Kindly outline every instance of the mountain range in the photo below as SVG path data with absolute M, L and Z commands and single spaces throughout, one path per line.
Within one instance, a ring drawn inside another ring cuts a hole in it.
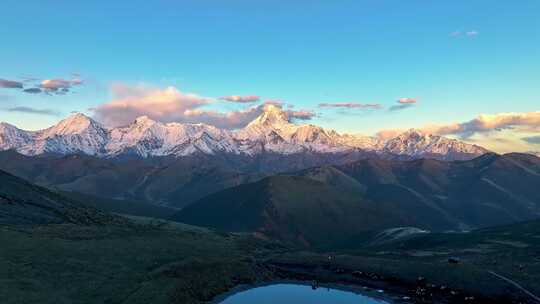
M 270 176 L 253 183 L 245 184 L 214 193 L 194 202 L 180 211 L 173 218 L 181 222 L 228 231 L 254 232 L 269 237 L 307 245 L 332 247 L 337 245 L 352 244 L 365 232 L 400 227 L 414 227 L 428 231 L 467 231 L 478 228 L 507 224 L 540 217 L 540 194 L 536 189 L 540 183 L 540 158 L 525 154 L 498 155 L 490 153 L 469 161 L 457 161 L 451 162 L 426 159 L 407 161 L 397 161 L 378 159 L 368 159 L 343 165 L 311 168 L 297 172 Z
M 38 131 L 25 131 L 6 123 L 0 123 L 0 150 L 15 150 L 22 154 L 32 156 L 47 154 L 69 155 L 78 153 L 104 158 L 114 158 L 137 157 L 141 158 L 162 157 L 183 157 L 193 155 L 226 155 L 245 158 L 256 158 L 262 156 L 290 156 L 297 159 L 307 155 L 312 159 L 323 157 L 338 159 L 355 160 L 375 155 L 386 158 L 404 158 L 408 159 L 429 158 L 445 160 L 467 160 L 489 152 L 481 147 L 411 129 L 393 138 L 384 140 L 380 138 L 358 135 L 342 134 L 313 125 L 292 123 L 287 113 L 278 106 L 268 104 L 262 114 L 242 129 L 232 131 L 203 124 L 171 123 L 157 122 L 145 116 L 138 118 L 126 127 L 108 128 L 81 113 L 73 114 L 52 127 Z

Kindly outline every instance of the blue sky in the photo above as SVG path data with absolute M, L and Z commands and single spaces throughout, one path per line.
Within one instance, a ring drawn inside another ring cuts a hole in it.
M 299 109 L 313 111 L 317 114 L 311 122 L 343 132 L 372 134 L 380 130 L 469 122 L 482 113 L 493 114 L 510 112 L 527 113 L 540 111 L 540 2 L 536 0 L 512 1 L 362 1 L 247 1 L 243 0 L 79 1 L 4 0 L 0 12 L 0 79 L 22 81 L 22 77 L 36 77 L 38 82 L 47 79 L 82 79 L 84 84 L 72 87 L 68 94 L 28 94 L 15 89 L 0 88 L 0 119 L 27 129 L 47 127 L 72 111 L 87 111 L 118 98 L 110 88 L 115 84 L 150 87 L 157 90 L 171 86 L 182 92 L 209 98 L 232 95 L 261 95 L 261 101 L 278 99 Z M 202 107 L 224 112 L 240 110 L 252 105 L 221 101 L 210 103 Z M 319 108 L 319 103 L 381 104 L 381 109 Z M 506 137 L 535 136 L 537 129 L 528 127 L 518 135 L 484 133 L 483 137 Z M 388 111 L 401 98 L 414 98 L 417 102 L 400 111 Z M 21 107 L 51 111 L 40 114 L 7 110 Z M 534 145 L 518 149 L 535 149 Z

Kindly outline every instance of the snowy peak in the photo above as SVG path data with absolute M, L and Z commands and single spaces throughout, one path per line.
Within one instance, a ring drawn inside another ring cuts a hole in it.
M 116 128 L 110 130 L 110 140 L 106 147 L 109 156 L 115 156 L 125 154 L 130 154 L 142 157 L 175 155 L 176 156 L 183 156 L 195 153 L 213 154 L 219 151 L 233 152 L 237 152 L 229 131 L 219 129 L 210 125 L 200 124 L 164 123 L 155 121 L 146 116 L 142 116 L 137 118 L 134 122 L 127 126 Z
M 270 104 L 266 104 L 263 109 L 263 113 L 249 124 L 248 127 L 258 125 L 256 126 L 278 127 L 290 124 L 289 117 L 287 113 L 283 109 L 278 106 Z
M 71 115 L 54 126 L 50 128 L 43 131 L 42 134 L 43 136 L 66 135 L 81 134 L 85 132 L 89 132 L 93 131 L 100 132 L 105 129 L 103 126 L 89 117 L 81 113 L 77 113 Z
M 400 152 L 406 150 L 415 149 L 419 146 L 424 146 L 429 145 L 432 141 L 437 140 L 437 136 L 433 136 L 429 134 L 426 134 L 418 130 L 414 129 L 410 129 L 389 140 L 386 144 L 386 147 L 394 152 Z
M 419 130 L 414 129 L 410 129 L 394 138 L 387 141 L 383 149 L 384 152 L 398 155 L 405 155 L 419 158 L 423 157 L 444 159 L 461 160 L 467 159 L 487 153 L 489 151 L 481 147 L 474 145 L 464 143 L 455 139 L 451 139 L 432 134 L 428 134 Z
M 59 123 L 45 130 L 35 132 L 33 137 L 32 142 L 17 149 L 21 153 L 29 155 L 34 155 L 46 153 L 68 154 L 77 153 L 82 153 L 92 155 L 99 155 L 103 153 L 104 146 L 108 140 L 108 130 L 99 123 L 87 116 L 81 113 L 76 113 L 59 122 Z
M 381 150 L 384 146 L 385 142 L 381 139 L 377 137 L 371 136 L 366 136 L 358 134 L 353 135 L 349 134 L 337 135 L 337 142 L 342 145 L 356 148 L 368 151 L 376 151 Z
M 156 124 L 156 121 L 153 120 L 147 116 L 141 116 L 137 118 L 136 118 L 134 122 L 133 123 L 134 125 L 144 127 L 150 127 L 155 124 Z
M 398 135 L 397 137 L 400 138 L 408 139 L 413 140 L 419 140 L 426 137 L 430 135 L 418 129 L 411 128 L 404 132 Z
M 322 128 L 317 126 L 311 125 L 303 125 L 298 127 L 291 137 L 291 140 L 296 143 L 316 143 L 326 145 L 333 145 L 334 143 L 333 138 Z

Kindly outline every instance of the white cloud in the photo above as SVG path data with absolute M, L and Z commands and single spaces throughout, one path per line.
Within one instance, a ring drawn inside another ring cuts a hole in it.
M 519 132 L 540 132 L 540 112 L 524 112 L 520 113 L 510 112 L 509 113 L 487 114 L 482 114 L 472 120 L 464 122 L 440 126 L 434 126 L 426 127 L 426 129 L 432 133 L 443 135 L 456 135 L 465 138 L 467 138 L 479 133 L 488 133 L 506 130 L 513 130 Z

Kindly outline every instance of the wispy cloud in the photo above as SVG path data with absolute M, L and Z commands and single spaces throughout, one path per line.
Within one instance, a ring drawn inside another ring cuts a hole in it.
M 416 98 L 399 98 L 397 102 L 401 104 L 416 104 L 418 101 L 418 99 Z
M 22 106 L 16 106 L 18 107 L 14 107 L 6 109 L 5 111 L 10 112 L 15 112 L 33 114 L 43 115 L 54 116 L 60 116 L 60 113 L 54 110 L 50 109 L 38 109 L 30 107 Z
M 310 120 L 317 116 L 317 115 L 314 111 L 308 110 L 288 110 L 286 111 L 290 119 L 294 121 L 295 120 L 301 120 L 305 121 L 306 120 Z
M 32 88 L 24 89 L 23 92 L 31 94 L 38 94 L 43 92 L 42 89 L 35 87 L 36 88 Z
M 414 106 L 414 105 L 418 103 L 418 99 L 417 98 L 403 97 L 404 98 L 399 98 L 396 102 L 397 104 L 389 108 L 389 111 L 398 111 L 410 108 Z
M 230 101 L 228 102 L 245 103 L 251 103 L 260 101 L 260 97 L 255 95 L 240 96 L 238 95 L 231 95 L 229 96 L 225 96 L 218 98 L 221 100 Z
M 74 86 L 78 86 L 83 84 L 82 80 L 77 78 L 69 79 L 56 78 L 54 79 L 47 79 L 42 81 L 39 86 L 45 93 L 61 95 L 68 93 Z M 31 93 L 33 92 L 28 92 Z
M 479 32 L 475 30 L 470 31 L 466 32 L 466 36 L 471 37 L 475 37 L 479 35 Z
M 359 109 L 381 109 L 383 105 L 372 103 L 373 104 L 348 102 L 344 103 L 336 102 L 338 103 L 321 103 L 317 106 L 320 108 L 340 108 Z
M 37 78 L 33 77 L 23 77 L 22 81 L 8 80 L 4 79 L 0 79 L 0 88 L 17 89 L 24 93 L 34 94 L 38 94 L 42 93 L 50 95 L 63 95 L 68 93 L 72 91 L 73 87 L 82 85 L 84 81 L 79 78 L 65 79 L 61 78 L 47 79 L 41 81 Z
M 449 36 L 455 38 L 465 37 L 472 38 L 476 37 L 480 35 L 479 31 L 475 30 L 469 30 L 467 31 L 455 31 L 450 33 Z
M 8 80 L 4 79 L 0 79 L 0 88 L 13 89 L 22 89 L 23 87 L 23 83 L 18 81 Z
M 443 135 L 456 135 L 465 138 L 469 138 L 476 134 L 483 133 L 483 134 L 506 130 L 512 130 L 516 132 L 531 132 L 533 133 L 540 132 L 540 112 L 524 112 L 520 113 L 510 112 L 511 113 L 486 114 L 482 114 L 471 120 L 462 123 L 458 123 L 440 126 L 436 126 L 426 127 L 426 129 L 432 133 Z
M 29 75 L 21 77 L 21 80 L 26 83 L 29 82 L 36 82 L 40 81 L 40 79 L 36 77 L 32 76 L 27 76 Z

